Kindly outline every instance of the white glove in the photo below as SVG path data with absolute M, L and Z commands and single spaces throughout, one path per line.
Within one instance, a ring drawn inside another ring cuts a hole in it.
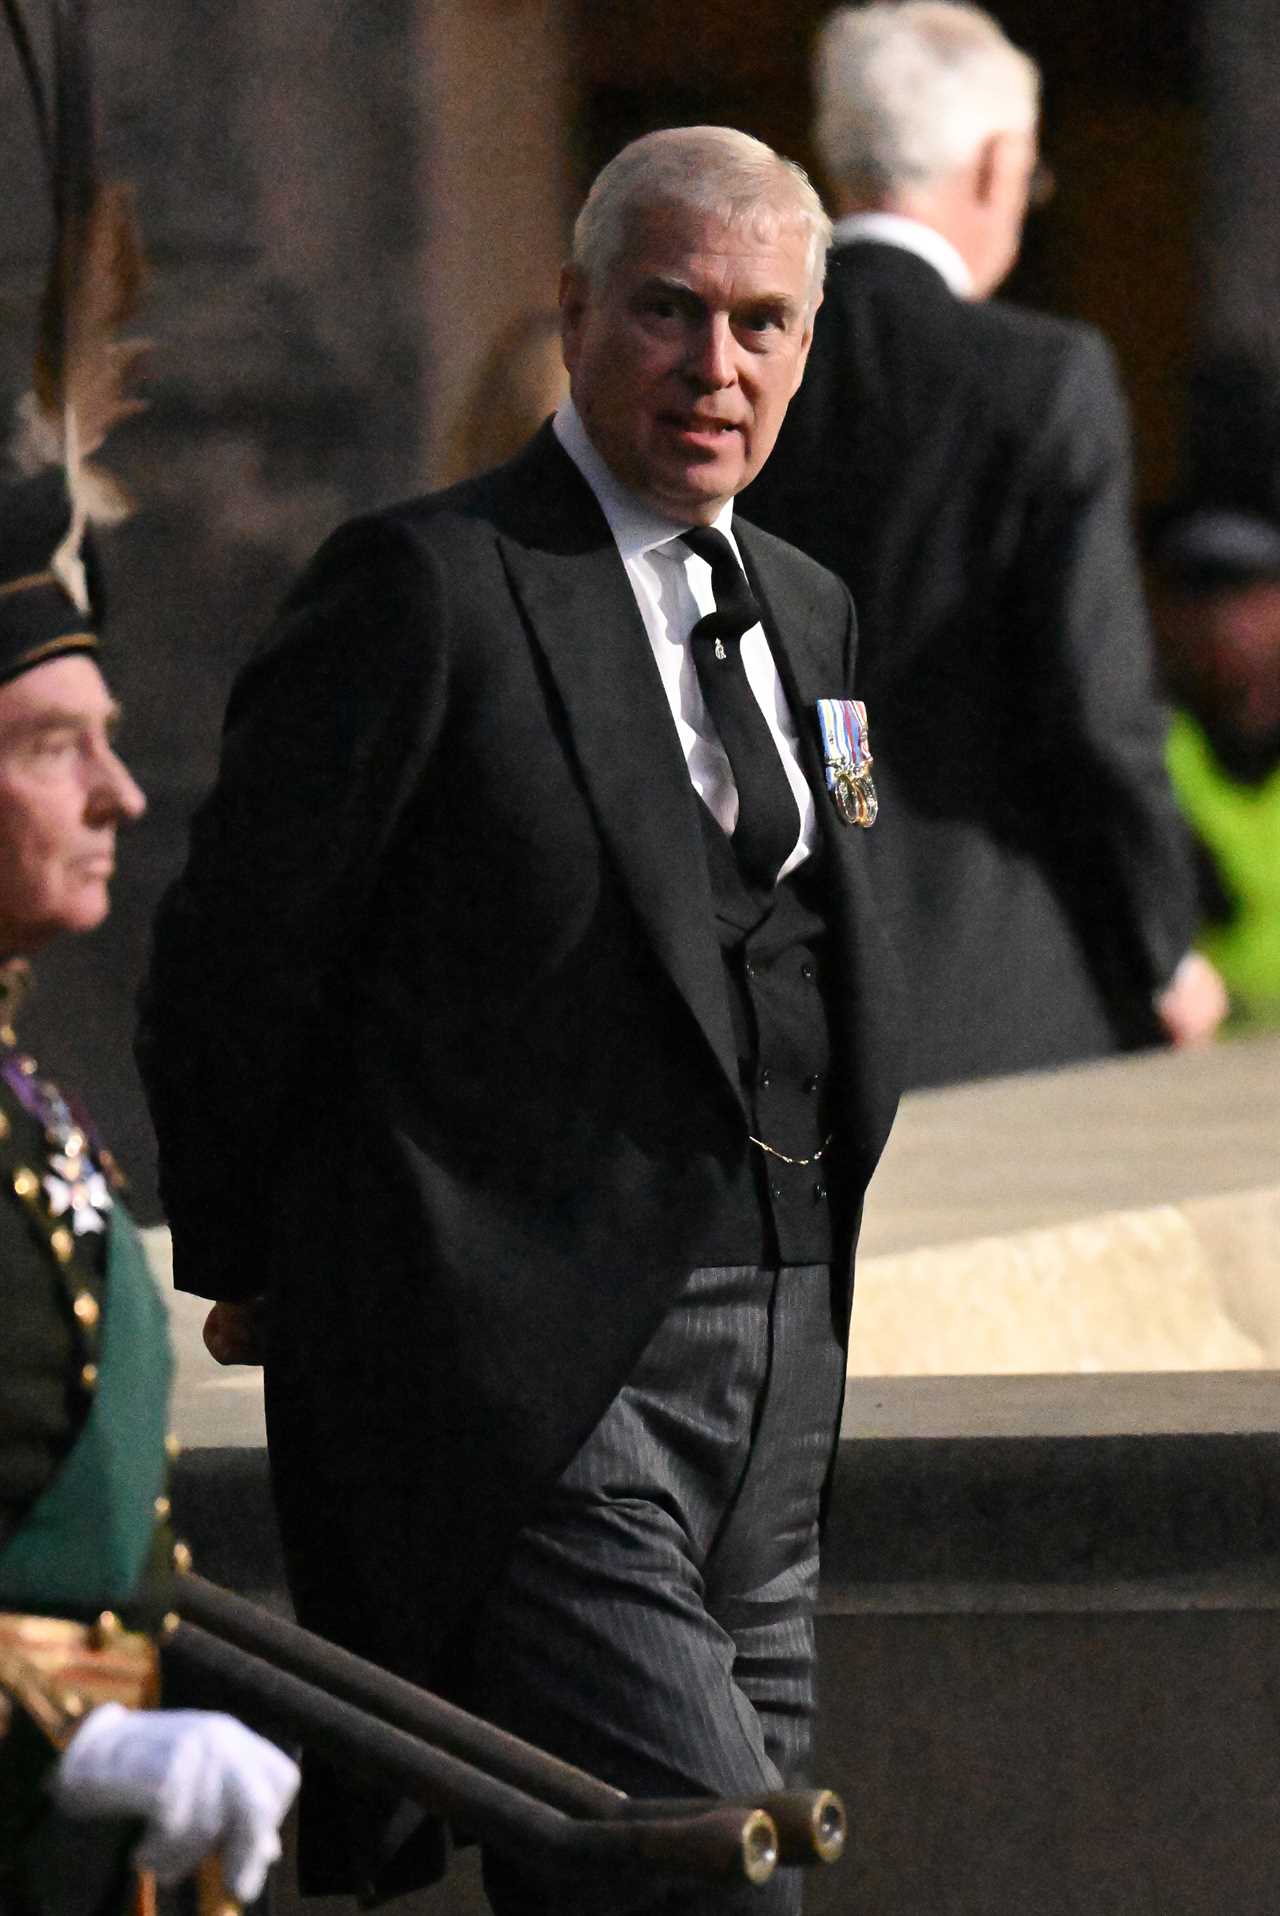
M 298 1788 L 299 1768 L 275 1746 L 226 1714 L 200 1711 L 133 1711 L 108 1702 L 89 1713 L 60 1760 L 50 1787 L 60 1809 L 71 1817 L 130 1816 L 143 1818 L 147 1829 L 133 1856 L 136 1864 L 167 1885 L 181 1880 L 217 1849 L 228 1889 L 244 1904 L 261 1894 L 270 1865 L 280 1857 L 279 1826 Z

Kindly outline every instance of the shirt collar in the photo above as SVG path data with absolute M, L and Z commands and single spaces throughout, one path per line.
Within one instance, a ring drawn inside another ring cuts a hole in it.
M 618 481 L 590 439 L 571 398 L 563 402 L 552 420 L 554 435 L 590 487 L 605 516 L 624 563 L 669 543 L 683 530 L 680 524 L 661 515 Z M 711 524 L 731 537 L 733 502 L 728 500 Z
M 839 245 L 860 241 L 878 241 L 911 252 L 934 267 L 957 298 L 973 299 L 974 295 L 973 279 L 966 262 L 953 244 L 934 228 L 920 221 L 898 214 L 880 211 L 851 213 L 835 223 L 832 243 Z

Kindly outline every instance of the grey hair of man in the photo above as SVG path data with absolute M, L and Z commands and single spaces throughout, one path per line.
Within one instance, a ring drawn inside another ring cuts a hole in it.
M 723 224 L 771 238 L 780 228 L 805 234 L 810 291 L 809 312 L 815 311 L 821 296 L 832 226 L 805 171 L 757 139 L 738 130 L 714 125 L 663 129 L 631 141 L 598 175 L 574 226 L 573 263 L 592 285 L 600 286 L 627 249 L 632 222 L 638 214 L 663 206 L 703 215 Z
M 874 200 L 899 187 L 931 181 L 965 166 L 993 133 L 1034 133 L 1039 114 L 1040 74 L 1034 61 L 1009 41 L 994 18 L 983 9 L 953 0 L 906 0 L 901 4 L 878 3 L 841 9 L 828 18 L 816 41 L 814 75 L 817 110 L 814 141 L 831 181 L 851 193 Z

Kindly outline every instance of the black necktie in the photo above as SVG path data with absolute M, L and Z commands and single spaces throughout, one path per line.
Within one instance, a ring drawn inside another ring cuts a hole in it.
M 776 744 L 747 678 L 740 651 L 741 636 L 760 621 L 760 613 L 742 569 L 726 536 L 715 528 L 698 526 L 680 534 L 686 546 L 711 566 L 716 610 L 700 618 L 690 634 L 690 645 L 704 701 L 726 752 L 737 788 L 739 807 L 732 843 L 742 876 L 757 890 L 773 889 L 780 866 L 794 847 L 800 828 L 799 811 Z

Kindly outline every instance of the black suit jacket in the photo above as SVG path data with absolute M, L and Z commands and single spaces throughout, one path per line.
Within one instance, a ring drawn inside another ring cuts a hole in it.
M 1189 944 L 1194 918 L 1184 839 L 1163 766 L 1164 715 L 1154 694 L 1148 630 L 1130 531 L 1128 426 L 1110 351 L 1096 330 L 1003 305 L 957 300 L 933 267 L 898 247 L 859 241 L 835 250 L 807 373 L 769 465 L 743 498 L 743 510 L 837 571 L 852 588 L 860 623 L 859 694 L 867 700 L 882 806 L 872 845 L 885 913 L 908 974 L 914 1084 L 1057 1064 L 1156 1039 L 1151 1000 Z
M 218 785 L 195 820 L 189 864 L 158 918 L 140 1051 L 156 1121 L 179 1286 L 216 1298 L 272 1293 L 268 1407 L 282 1522 L 308 1619 L 382 1660 L 440 1678 L 437 1649 L 495 1562 L 535 1487 L 558 1473 L 616 1392 L 688 1269 L 715 1253 L 705 1228 L 725 1179 L 750 1148 L 694 795 L 630 584 L 596 500 L 546 428 L 516 461 L 481 481 L 346 526 L 321 551 L 231 697 Z M 840 1263 L 848 1266 L 860 1196 L 890 1127 L 900 1073 L 893 975 L 868 881 L 866 833 L 841 827 L 823 791 L 818 801 L 842 990 L 834 1094 L 849 1214 Z M 809 776 L 822 787 L 814 700 L 848 691 L 856 636 L 847 592 L 814 563 L 743 523 L 737 533 L 802 735 Z

